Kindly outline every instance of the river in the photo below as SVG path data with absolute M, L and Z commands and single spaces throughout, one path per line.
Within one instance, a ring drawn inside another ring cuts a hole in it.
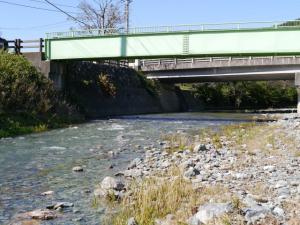
M 63 129 L 54 130 L 47 132 L 0 140 L 0 224 L 7 224 L 15 214 L 45 207 L 54 203 L 64 201 L 74 203 L 74 207 L 64 212 L 62 217 L 53 221 L 46 221 L 41 224 L 86 224 L 90 225 L 99 224 L 104 211 L 101 207 L 94 208 L 92 204 L 94 187 L 106 176 L 110 176 L 123 169 L 133 159 L 143 155 L 145 146 L 159 147 L 160 134 L 180 131 L 187 132 L 210 126 L 215 127 L 230 123 L 235 123 L 249 119 L 250 115 L 231 114 L 180 113 L 182 114 L 165 114 L 134 116 L 130 116 L 107 120 L 99 120 Z M 72 168 L 78 165 L 83 166 L 85 172 L 79 173 L 72 172 Z M 55 192 L 52 196 L 41 196 L 41 193 L 50 190 Z M 112 157 L 111 151 L 119 153 Z

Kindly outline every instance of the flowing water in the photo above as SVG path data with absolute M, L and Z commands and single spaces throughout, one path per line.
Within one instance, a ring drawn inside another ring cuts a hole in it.
M 224 124 L 240 122 L 249 119 L 250 115 L 223 114 L 183 113 L 181 114 L 170 114 L 135 116 L 122 117 L 117 119 L 93 121 L 88 123 L 63 129 L 53 130 L 48 132 L 7 139 L 0 139 L 0 224 L 7 224 L 16 214 L 45 207 L 54 203 L 64 201 L 74 203 L 74 207 L 64 212 L 63 216 L 53 221 L 46 221 L 41 224 L 86 224 L 91 225 L 100 223 L 104 210 L 100 208 L 94 208 L 92 203 L 93 197 L 92 193 L 96 185 L 106 176 L 110 176 L 125 168 L 132 159 L 142 156 L 145 151 L 143 147 L 152 145 L 159 148 L 159 139 L 161 134 L 171 132 L 196 130 L 207 126 L 216 127 Z M 78 165 L 84 166 L 84 173 L 72 173 L 72 168 Z M 52 196 L 41 196 L 41 193 L 50 190 L 55 191 Z M 120 152 L 113 157 L 109 151 Z

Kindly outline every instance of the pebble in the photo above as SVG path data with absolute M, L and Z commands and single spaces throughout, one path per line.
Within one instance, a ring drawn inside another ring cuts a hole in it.
M 54 193 L 54 191 L 47 191 L 40 194 L 43 196 L 53 195 Z
M 77 167 L 73 167 L 72 170 L 74 172 L 83 172 L 83 167 L 79 166 L 75 166 Z
M 136 218 L 132 217 L 128 219 L 127 224 L 128 225 L 138 225 L 138 224 L 135 219 Z
M 74 205 L 75 204 L 68 202 L 60 202 L 56 203 L 52 205 L 47 206 L 47 209 L 52 209 L 57 210 L 59 209 L 73 207 Z

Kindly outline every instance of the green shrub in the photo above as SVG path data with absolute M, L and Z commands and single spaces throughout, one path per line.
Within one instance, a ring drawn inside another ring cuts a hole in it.
M 39 72 L 21 55 L 9 54 L 1 50 L 0 55 L 0 111 L 5 112 L 24 112 L 38 114 L 44 114 L 51 111 L 57 103 L 57 96 L 55 91 L 51 82 Z
M 99 75 L 99 84 L 102 90 L 107 94 L 111 96 L 115 97 L 117 93 L 117 89 L 109 75 L 101 73 L 101 75 Z
M 35 132 L 39 132 L 47 130 L 49 128 L 56 128 L 74 122 L 78 122 L 82 119 L 75 109 L 66 102 L 55 90 L 51 81 L 41 74 L 30 62 L 20 55 L 10 54 L 4 51 L 0 51 L 0 138 Z
M 212 107 L 233 108 L 237 109 L 256 108 L 269 108 L 288 107 L 295 106 L 297 98 L 297 94 L 296 90 L 292 85 L 287 82 L 283 81 L 270 82 L 266 81 L 259 81 L 255 82 L 251 81 L 243 82 L 230 82 L 210 83 L 198 84 L 196 87 L 196 96 L 203 101 L 208 108 Z

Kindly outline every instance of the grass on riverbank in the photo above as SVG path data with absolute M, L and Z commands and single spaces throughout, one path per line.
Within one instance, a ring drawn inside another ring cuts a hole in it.
M 52 129 L 61 128 L 73 123 L 83 122 L 79 118 L 72 120 L 71 122 L 69 118 L 55 117 L 57 116 L 47 117 L 40 117 L 23 113 L 15 114 L 0 113 L 0 138 L 12 137 L 20 135 L 26 135 L 24 134 L 43 132 Z
M 124 199 L 122 201 L 120 205 L 120 211 L 115 215 L 106 223 L 116 225 L 122 225 L 127 224 L 127 220 L 133 216 L 139 225 L 152 225 L 156 224 L 155 219 L 164 219 L 167 215 L 171 214 L 174 216 L 172 224 L 187 224 L 187 220 L 194 212 L 198 206 L 211 200 L 215 200 L 217 202 L 225 202 L 232 201 L 236 207 L 237 206 L 236 199 L 227 189 L 221 186 L 217 186 L 194 188 L 191 182 L 184 179 L 178 169 L 173 169 L 167 174 L 162 174 L 161 176 L 144 179 L 142 182 L 133 183 L 130 188 L 131 194 Z M 225 222 L 227 220 L 225 216 L 224 218 L 220 219 Z
M 250 123 L 244 123 L 228 125 L 224 125 L 218 129 L 205 128 L 200 130 L 196 135 L 193 135 L 178 133 L 163 135 L 160 137 L 169 144 L 166 150 L 169 153 L 185 150 L 190 150 L 192 151 L 197 144 L 212 144 L 216 150 L 225 147 L 229 147 L 238 153 L 243 154 L 254 154 L 258 152 L 262 152 L 267 155 L 274 154 L 280 154 L 277 150 L 276 146 L 279 142 L 286 146 L 290 153 L 297 157 L 300 155 L 295 142 L 295 138 L 292 136 L 285 135 L 277 125 L 264 123 L 248 122 Z

